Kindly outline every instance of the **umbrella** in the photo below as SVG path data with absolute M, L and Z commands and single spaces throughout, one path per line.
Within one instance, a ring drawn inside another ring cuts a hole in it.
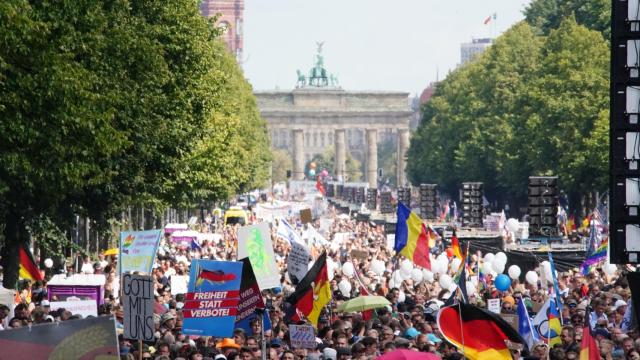
M 119 254 L 119 249 L 117 248 L 112 248 L 107 250 L 102 253 L 106 256 L 117 255 Z
M 343 303 L 338 307 L 337 311 L 342 312 L 359 312 L 367 310 L 381 308 L 391 304 L 387 299 L 381 296 L 359 296 L 359 297 L 349 300 Z
M 429 352 L 421 352 L 403 349 L 397 350 L 384 354 L 376 359 L 383 360 L 442 360 L 439 356 Z

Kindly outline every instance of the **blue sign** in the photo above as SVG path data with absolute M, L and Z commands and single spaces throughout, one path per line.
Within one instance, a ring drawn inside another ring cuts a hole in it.
M 193 260 L 191 268 L 188 291 L 183 309 L 183 328 L 182 333 L 186 335 L 194 335 L 224 337 L 232 337 L 240 298 L 240 287 L 242 275 L 242 262 L 213 261 L 209 260 Z

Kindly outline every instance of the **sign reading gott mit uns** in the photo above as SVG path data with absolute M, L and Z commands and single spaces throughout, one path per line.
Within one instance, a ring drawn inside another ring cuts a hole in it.
M 154 336 L 155 328 L 153 314 L 153 281 L 151 276 L 135 275 L 127 273 L 123 275 L 124 313 L 124 337 L 127 339 L 150 341 L 154 340 Z

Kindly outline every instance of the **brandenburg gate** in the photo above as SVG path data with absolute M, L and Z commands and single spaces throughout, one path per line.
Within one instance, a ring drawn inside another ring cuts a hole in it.
M 293 156 L 293 180 L 303 180 L 305 165 L 314 155 L 323 153 L 330 146 L 335 146 L 335 168 L 332 175 L 338 182 L 347 180 L 345 165 L 347 151 L 355 158 L 363 160 L 365 165 L 365 178 L 371 188 L 378 188 L 378 161 L 377 154 L 379 135 L 386 137 L 397 136 L 397 184 L 402 185 L 407 183 L 405 174 L 406 162 L 406 152 L 409 146 L 409 123 L 412 113 L 409 103 L 409 93 L 385 91 L 345 91 L 339 85 L 336 77 L 328 74 L 324 67 L 322 53 L 322 43 L 319 42 L 316 63 L 307 76 L 298 71 L 298 82 L 294 90 L 255 91 L 261 116 L 267 120 L 273 147 L 290 149 Z

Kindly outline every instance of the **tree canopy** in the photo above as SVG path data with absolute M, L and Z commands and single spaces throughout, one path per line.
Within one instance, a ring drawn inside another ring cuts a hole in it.
M 197 2 L 182 0 L 168 2 L 115 0 L 109 1 L 90 0 L 75 2 L 8 0 L 0 4 L 0 155 L 0 224 L 4 225 L 3 263 L 7 287 L 14 283 L 17 246 L 28 239 L 27 224 L 47 218 L 62 229 L 75 215 L 88 216 L 103 225 L 127 206 L 134 204 L 152 207 L 190 206 L 200 202 L 225 199 L 234 192 L 264 184 L 267 178 L 270 158 L 266 124 L 259 116 L 254 97 L 236 62 L 219 41 L 220 31 L 200 15 Z
M 438 183 L 448 192 L 455 193 L 463 181 L 482 181 L 490 198 L 500 200 L 511 198 L 523 200 L 526 196 L 527 177 L 534 175 L 559 175 L 561 188 L 570 193 L 583 193 L 593 190 L 604 190 L 607 185 L 608 111 L 608 45 L 601 33 L 579 24 L 571 14 L 544 36 L 526 22 L 519 23 L 500 36 L 492 46 L 476 59 L 458 68 L 439 84 L 434 95 L 424 108 L 420 126 L 413 135 L 408 155 L 408 173 L 412 183 Z M 548 4 L 554 3 L 541 1 L 531 4 Z

